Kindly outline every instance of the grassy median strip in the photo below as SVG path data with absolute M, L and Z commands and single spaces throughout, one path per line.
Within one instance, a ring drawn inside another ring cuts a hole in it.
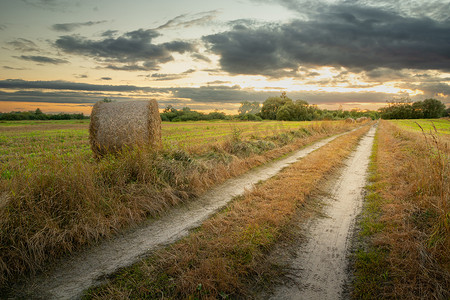
M 435 132 L 422 133 L 418 125 L 415 132 L 398 127 L 393 122 L 381 121 L 372 159 L 372 175 L 361 224 L 361 236 L 365 241 L 356 254 L 356 276 L 353 295 L 355 299 L 450 299 L 450 213 L 449 209 L 450 187 L 450 150 L 447 138 L 441 136 Z
M 225 209 L 207 221 L 197 230 L 184 239 L 168 247 L 157 252 L 149 258 L 116 274 L 107 284 L 91 289 L 84 297 L 88 299 L 159 298 L 169 299 L 224 298 L 246 297 L 251 294 L 250 286 L 273 275 L 270 261 L 266 261 L 268 252 L 271 248 L 289 227 L 289 223 L 296 211 L 310 194 L 317 189 L 319 183 L 342 163 L 343 159 L 355 148 L 359 140 L 368 130 L 369 126 L 340 137 L 285 169 L 276 176 L 259 185 L 255 189 L 236 199 Z

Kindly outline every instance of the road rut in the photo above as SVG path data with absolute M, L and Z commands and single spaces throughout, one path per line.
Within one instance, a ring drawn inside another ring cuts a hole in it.
M 305 224 L 306 242 L 300 243 L 301 246 L 294 250 L 294 254 L 285 262 L 291 273 L 289 277 L 293 280 L 275 287 L 274 292 L 270 299 L 342 299 L 344 286 L 348 280 L 347 267 L 351 240 L 357 215 L 361 212 L 363 200 L 364 187 L 366 183 L 367 171 L 376 128 L 372 127 L 368 133 L 361 140 L 357 148 L 348 159 L 338 178 L 334 183 L 323 200 L 326 205 L 323 212 L 326 216 L 322 218 L 314 218 Z

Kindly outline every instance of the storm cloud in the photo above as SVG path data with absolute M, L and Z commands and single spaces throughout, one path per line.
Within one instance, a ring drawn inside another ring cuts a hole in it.
M 431 69 L 445 71 L 450 71 L 450 20 L 434 20 L 424 16 L 406 16 L 394 11 L 389 11 L 381 7 L 357 6 L 358 0 L 352 4 L 323 5 L 305 18 L 293 20 L 283 24 L 268 23 L 261 25 L 254 25 L 250 22 L 238 24 L 228 31 L 203 37 L 212 52 L 219 55 L 222 69 L 232 74 L 245 74 L 273 76 L 294 76 L 297 69 L 302 66 L 328 66 L 343 67 L 356 71 L 369 71 L 379 68 L 386 68 L 394 70 L 407 69 Z M 283 1 L 289 2 L 294 6 L 294 1 Z
M 152 43 L 152 40 L 160 35 L 157 31 L 150 29 L 139 29 L 139 30 L 128 32 L 116 38 L 112 37 L 108 37 L 101 40 L 91 40 L 78 35 L 62 36 L 56 40 L 55 45 L 57 48 L 67 53 L 76 54 L 91 57 L 101 61 L 120 63 L 123 65 L 111 65 L 108 67 L 113 68 L 129 70 L 155 70 L 159 64 L 165 63 L 173 60 L 172 53 L 176 53 L 195 52 L 195 45 L 191 43 L 183 41 L 175 41 L 159 44 Z

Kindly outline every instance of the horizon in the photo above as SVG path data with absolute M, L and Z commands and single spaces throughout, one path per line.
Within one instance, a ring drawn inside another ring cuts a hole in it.
M 279 95 L 284 91 L 293 100 L 302 99 L 323 109 L 345 109 L 376 110 L 392 99 L 409 98 L 414 101 L 435 98 L 450 106 L 450 19 L 450 1 L 429 1 L 413 0 L 406 3 L 392 3 L 386 0 L 324 0 L 313 2 L 305 0 L 256 0 L 216 1 L 167 1 L 160 3 L 136 0 L 125 7 L 121 1 L 53 0 L 5 0 L 0 3 L 0 69 L 0 112 L 40 110 L 47 113 L 90 113 L 92 105 L 105 97 L 119 101 L 154 99 L 158 101 L 161 110 L 170 104 L 178 108 L 185 107 L 204 112 L 217 110 L 234 115 L 242 101 L 256 101 L 261 103 L 269 97 Z

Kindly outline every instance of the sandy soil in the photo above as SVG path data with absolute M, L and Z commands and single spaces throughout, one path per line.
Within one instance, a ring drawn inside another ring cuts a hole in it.
M 146 256 L 151 252 L 163 246 L 170 244 L 187 235 L 189 231 L 201 225 L 201 223 L 223 207 L 236 196 L 244 193 L 245 189 L 251 189 L 253 185 L 260 181 L 265 180 L 273 176 L 282 169 L 340 136 L 339 135 L 323 140 L 283 158 L 254 169 L 241 176 L 231 179 L 207 192 L 200 198 L 185 205 L 172 209 L 169 213 L 158 219 L 149 221 L 141 227 L 127 232 L 122 235 L 72 256 L 68 259 L 59 261 L 53 268 L 31 279 L 24 285 L 19 285 L 14 289 L 12 298 L 55 299 L 78 299 L 84 290 L 90 287 L 101 283 L 105 276 L 112 274 L 120 268 L 128 266 Z
M 277 299 L 343 299 L 348 297 L 344 292 L 344 287 L 350 277 L 347 272 L 348 262 L 348 256 L 356 218 L 362 207 L 364 188 L 366 182 L 367 172 L 375 131 L 374 126 L 361 141 L 357 148 L 348 159 L 340 172 L 334 180 L 330 181 L 325 189 L 326 196 L 321 196 L 319 201 L 325 205 L 322 211 L 321 217 L 317 215 L 294 230 L 294 241 L 277 247 L 272 255 L 278 264 L 284 266 L 287 275 L 283 279 L 273 290 L 271 295 L 264 294 L 264 298 Z

